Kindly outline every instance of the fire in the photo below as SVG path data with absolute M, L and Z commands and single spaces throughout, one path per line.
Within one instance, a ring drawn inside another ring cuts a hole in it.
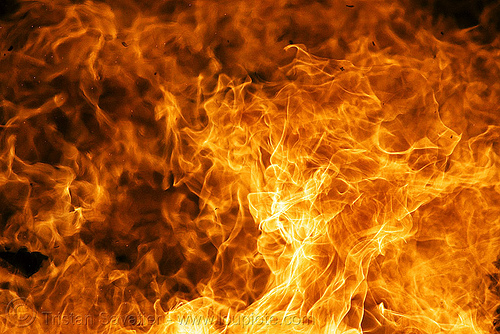
M 350 2 L 318 1 L 93 1 L 6 1 L 0 19 L 0 122 L 0 305 L 0 329 L 9 333 L 491 333 L 499 323 L 500 267 L 499 100 L 500 96 L 499 39 L 486 29 L 494 23 L 496 4 L 487 5 L 475 26 L 463 27 L 429 13 L 429 8 L 405 1 Z

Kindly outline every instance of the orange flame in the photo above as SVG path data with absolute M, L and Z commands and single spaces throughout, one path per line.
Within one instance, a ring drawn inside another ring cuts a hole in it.
M 499 39 L 484 31 L 499 6 L 486 7 L 477 26 L 460 30 L 444 20 L 433 20 L 426 9 L 409 2 L 259 1 L 95 1 L 43 0 L 35 2 L 24 1 L 1 18 L 0 102 L 0 328 L 7 333 L 488 333 L 498 324 L 500 266 L 499 109 Z

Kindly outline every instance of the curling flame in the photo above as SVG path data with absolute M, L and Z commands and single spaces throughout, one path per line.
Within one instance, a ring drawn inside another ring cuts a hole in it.
M 440 22 L 431 22 L 426 12 L 407 2 L 327 1 L 108 1 L 22 1 L 13 15 L 0 21 L 0 45 L 5 51 L 0 60 L 0 229 L 2 331 L 13 333 L 491 333 L 499 300 L 500 208 L 499 38 L 481 42 L 476 29 L 453 29 Z M 39 252 L 41 270 L 21 268 L 16 258 Z M 9 301 L 22 297 L 22 310 Z

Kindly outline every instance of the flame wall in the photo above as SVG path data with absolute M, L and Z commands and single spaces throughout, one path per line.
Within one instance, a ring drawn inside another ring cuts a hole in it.
M 1 276 L 0 307 L 2 332 L 12 333 L 490 333 L 495 327 L 499 297 L 500 211 L 499 165 L 500 95 L 499 40 L 486 23 L 494 21 L 495 5 L 487 6 L 478 20 L 482 25 L 462 30 L 410 2 L 374 1 L 152 1 L 41 1 L 12 2 L 0 21 L 0 217 Z M 32 261 L 27 254 L 40 254 Z

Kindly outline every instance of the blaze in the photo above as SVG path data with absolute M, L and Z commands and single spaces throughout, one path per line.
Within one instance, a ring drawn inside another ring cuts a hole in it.
M 6 333 L 489 333 L 500 323 L 500 107 L 500 39 L 492 32 L 499 4 L 486 5 L 476 25 L 464 27 L 438 15 L 431 16 L 429 6 L 407 1 L 221 1 L 50 0 L 8 2 L 1 6 L 0 30 L 0 329 Z

